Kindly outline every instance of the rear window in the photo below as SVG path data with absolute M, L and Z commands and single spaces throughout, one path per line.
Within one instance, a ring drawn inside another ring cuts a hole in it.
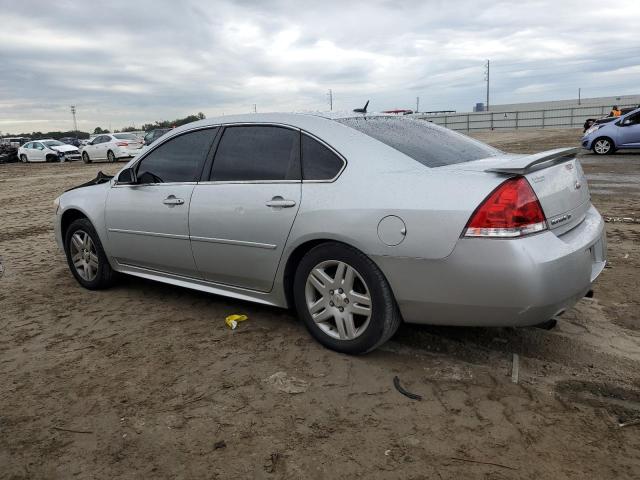
M 435 167 L 467 162 L 500 154 L 501 152 L 487 145 L 458 133 L 434 125 L 426 121 L 413 119 L 381 116 L 382 117 L 362 117 L 338 119 L 337 121 L 361 132 L 395 149 L 428 167 Z
M 137 136 L 133 134 L 129 134 L 125 133 L 124 134 L 120 133 L 121 134 L 116 134 L 112 135 L 117 139 L 126 140 L 138 140 L 138 138 Z

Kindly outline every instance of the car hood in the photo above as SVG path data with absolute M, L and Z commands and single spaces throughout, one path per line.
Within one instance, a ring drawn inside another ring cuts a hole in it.
M 78 151 L 77 147 L 76 147 L 72 145 L 61 145 L 63 146 L 58 146 L 48 147 L 52 150 L 60 152 L 67 152 Z

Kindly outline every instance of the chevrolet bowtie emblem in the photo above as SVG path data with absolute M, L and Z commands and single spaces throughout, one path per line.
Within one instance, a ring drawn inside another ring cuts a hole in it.
M 575 184 L 575 188 L 576 190 L 581 188 L 581 183 L 578 181 L 576 181 Z

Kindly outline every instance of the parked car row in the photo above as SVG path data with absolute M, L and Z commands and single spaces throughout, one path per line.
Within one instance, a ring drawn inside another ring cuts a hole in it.
M 64 137 L 59 140 L 47 139 L 32 140 L 25 137 L 6 138 L 1 140 L 2 147 L 0 163 L 19 161 L 24 163 L 82 160 L 86 163 L 105 160 L 109 162 L 115 162 L 121 159 L 129 159 L 138 155 L 144 151 L 155 141 L 172 129 L 154 129 L 147 132 L 143 138 L 133 133 L 118 133 L 100 134 L 88 140 L 83 140 L 73 137 Z

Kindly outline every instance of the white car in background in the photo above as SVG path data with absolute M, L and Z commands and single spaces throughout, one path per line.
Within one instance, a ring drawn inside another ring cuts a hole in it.
M 130 133 L 116 133 L 112 134 L 102 134 L 95 137 L 86 145 L 82 147 L 82 159 L 86 164 L 96 160 L 106 160 L 110 162 L 114 162 L 122 158 L 130 158 L 139 154 L 143 144 L 143 140 L 139 137 Z
M 40 140 L 27 142 L 18 149 L 18 157 L 23 163 L 32 162 L 45 162 L 64 161 L 77 160 L 81 159 L 79 149 L 73 145 L 69 145 L 53 139 L 44 139 Z

